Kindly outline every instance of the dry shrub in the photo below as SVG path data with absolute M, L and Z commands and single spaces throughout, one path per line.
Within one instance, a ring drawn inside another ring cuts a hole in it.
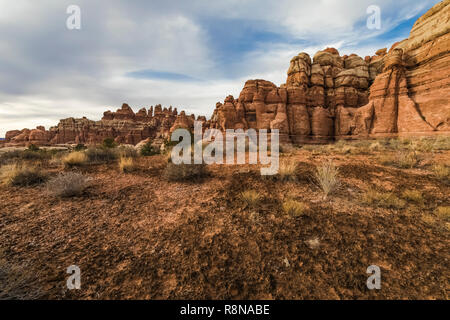
M 29 300 L 42 299 L 45 295 L 45 293 L 37 284 L 39 280 L 37 274 L 32 270 L 31 266 L 25 263 L 19 264 L 14 263 L 5 259 L 0 259 L 0 300 Z
M 278 174 L 279 179 L 283 181 L 295 181 L 297 177 L 296 175 L 297 165 L 296 161 L 294 160 L 288 160 L 284 161 L 281 161 L 280 164 Z
M 370 144 L 369 149 L 371 151 L 379 151 L 383 149 L 383 144 L 378 141 L 376 142 L 374 142 Z
M 62 158 L 63 165 L 67 168 L 71 168 L 84 165 L 87 163 L 88 159 L 87 155 L 83 152 L 72 152 Z
M 69 197 L 81 195 L 88 186 L 90 179 L 82 174 L 74 172 L 67 172 L 65 173 L 61 173 L 57 176 L 51 179 L 47 182 L 46 187 L 47 193 L 53 196 L 60 197 Z
M 127 157 L 121 157 L 119 163 L 119 168 L 121 172 L 128 173 L 136 170 L 137 168 L 133 158 Z
M 114 161 L 118 158 L 118 153 L 115 149 L 111 148 L 107 148 L 91 147 L 92 148 L 88 148 L 85 152 L 87 156 L 90 163 L 102 163 Z
M 293 217 L 297 217 L 303 215 L 307 208 L 305 204 L 301 202 L 292 199 L 288 199 L 283 202 L 282 207 L 283 211 L 287 214 Z
M 39 167 L 23 164 L 15 164 L 11 165 L 6 165 L 1 168 L 1 180 L 6 184 L 14 186 L 29 186 L 39 184 L 45 182 L 47 178 L 47 174 L 43 172 Z
M 326 197 L 337 189 L 339 185 L 339 177 L 338 179 L 339 170 L 331 160 L 323 163 L 319 166 L 316 167 L 316 170 L 314 175 L 313 180 L 318 187 L 324 192 L 324 197 Z
M 28 149 L 24 150 L 17 150 L 5 152 L 0 155 L 0 164 L 8 164 L 13 163 L 19 161 L 45 161 L 51 159 L 52 153 L 48 151 L 44 150 L 33 151 Z
M 120 157 L 131 158 L 135 158 L 139 157 L 139 154 L 137 150 L 132 146 L 122 145 L 117 148 L 117 151 Z
M 248 206 L 252 208 L 254 208 L 259 204 L 261 200 L 261 196 L 257 191 L 253 190 L 248 190 L 241 192 L 240 197 L 241 200 Z
M 196 179 L 200 179 L 208 176 L 208 171 L 205 163 L 199 164 L 176 164 L 169 162 L 164 172 L 164 176 L 170 181 L 187 181 Z
M 409 201 L 414 202 L 418 204 L 422 204 L 424 203 L 424 199 L 422 194 L 420 191 L 414 190 L 405 190 L 402 195 L 404 199 L 405 199 Z
M 366 204 L 373 205 L 384 208 L 389 208 L 400 209 L 406 207 L 406 201 L 397 197 L 393 193 L 381 192 L 377 191 L 373 189 L 369 189 L 363 196 L 363 200 Z

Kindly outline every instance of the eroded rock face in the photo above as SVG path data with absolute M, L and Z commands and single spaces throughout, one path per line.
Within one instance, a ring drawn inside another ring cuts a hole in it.
M 415 133 L 450 132 L 450 32 L 450 1 L 446 0 L 438 4 L 417 20 L 411 31 L 409 38 L 393 45 L 389 52 L 383 58 L 383 72 L 378 75 L 370 89 L 370 100 L 369 104 L 358 110 L 356 125 L 358 134 Z M 366 117 L 366 123 L 359 121 Z M 373 115 L 367 119 L 368 113 Z
M 435 6 L 416 22 L 408 39 L 393 45 L 389 51 L 385 48 L 378 50 L 374 56 L 362 58 L 354 54 L 341 57 L 336 49 L 328 48 L 315 54 L 312 59 L 307 53 L 301 53 L 291 59 L 285 84 L 277 88 L 273 83 L 263 80 L 251 80 L 247 81 L 238 99 L 228 96 L 224 103 L 217 103 L 211 122 L 213 127 L 223 130 L 232 128 L 279 129 L 282 140 L 300 143 L 326 141 L 334 138 L 376 135 L 394 135 L 400 133 L 424 133 L 450 131 L 450 1 L 446 0 Z
M 345 107 L 352 108 L 360 107 L 368 102 L 369 74 L 369 63 L 356 55 L 341 57 L 336 49 L 328 48 L 317 53 L 312 60 L 307 53 L 301 53 L 292 59 L 288 71 L 286 84 L 279 87 L 270 82 L 263 80 L 251 80 L 247 81 L 238 99 L 228 96 L 224 103 L 218 103 L 212 117 L 213 126 L 222 130 L 244 128 L 264 129 L 268 130 L 279 129 L 281 141 L 301 143 L 310 141 L 314 142 L 327 141 L 335 136 L 335 117 L 336 109 Z

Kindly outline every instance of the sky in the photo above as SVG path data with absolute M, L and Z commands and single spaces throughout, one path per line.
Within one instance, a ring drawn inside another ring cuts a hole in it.
M 270 0 L 193 0 L 189 1 L 131 0 L 13 0 L 0 0 L 0 138 L 9 130 L 35 127 L 41 125 L 48 127 L 56 125 L 60 119 L 85 116 L 98 121 L 106 110 L 117 110 L 125 101 L 135 110 L 153 105 L 173 106 L 191 113 L 210 117 L 216 104 L 230 94 L 237 97 L 247 79 L 265 79 L 280 85 L 285 82 L 290 59 L 302 51 L 312 55 L 327 47 L 336 47 L 341 55 L 355 53 L 363 57 L 408 37 L 411 27 L 417 19 L 439 0 Z M 69 16 L 67 9 L 71 4 L 80 7 L 81 29 L 68 30 L 66 23 Z M 369 29 L 366 22 L 369 16 L 366 9 L 373 4 L 380 8 L 381 29 Z

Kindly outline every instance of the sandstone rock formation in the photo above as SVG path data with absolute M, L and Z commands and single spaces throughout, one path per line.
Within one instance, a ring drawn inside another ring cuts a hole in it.
M 226 97 L 223 103 L 218 102 L 209 122 L 205 117 L 197 117 L 207 127 L 221 129 L 279 129 L 281 141 L 299 143 L 324 142 L 337 138 L 353 138 L 382 135 L 450 133 L 450 0 L 445 0 L 433 7 L 414 24 L 408 39 L 394 44 L 389 51 L 385 48 L 378 50 L 374 56 L 360 57 L 354 54 L 341 56 L 336 48 L 328 48 L 315 54 L 312 58 L 306 53 L 301 53 L 291 59 L 286 82 L 279 87 L 266 80 L 247 80 L 237 100 L 232 96 Z M 85 143 L 89 144 L 98 143 L 110 136 L 120 143 L 135 144 L 148 138 L 166 138 L 177 128 L 193 129 L 195 116 L 162 107 L 158 105 L 147 110 L 143 108 L 136 113 L 125 103 L 117 112 L 106 111 L 101 121 L 93 121 L 86 119 L 66 119 L 47 131 L 43 128 L 16 130 L 7 133 L 4 145 Z
M 351 134 L 351 125 L 340 120 L 335 130 L 336 112 L 340 113 L 339 117 L 345 120 L 345 115 L 351 118 L 354 112 L 353 108 L 361 107 L 368 102 L 368 89 L 371 82 L 369 75 L 369 64 L 361 58 L 355 55 L 344 58 L 340 56 L 337 50 L 333 48 L 328 48 L 317 53 L 312 60 L 307 53 L 300 53 L 291 60 L 286 83 L 279 87 L 270 82 L 263 80 L 251 80 L 247 81 L 238 99 L 235 100 L 232 96 L 226 98 L 224 104 L 218 103 L 211 121 L 212 126 L 221 130 L 243 128 L 265 129 L 269 130 L 278 129 L 280 133 L 282 141 L 292 141 L 298 143 L 310 141 L 326 141 L 336 134 Z M 340 111 L 344 107 L 349 110 Z
M 123 104 L 116 112 L 106 111 L 103 117 L 100 121 L 93 121 L 84 117 L 80 119 L 69 118 L 61 120 L 59 124 L 55 127 L 51 127 L 48 131 L 43 127 L 38 127 L 32 130 L 27 129 L 10 131 L 6 134 L 4 145 L 15 146 L 32 144 L 41 145 L 74 144 L 95 144 L 102 143 L 105 138 L 114 138 L 117 143 L 134 145 L 148 138 L 160 138 L 165 139 L 169 137 L 170 130 L 174 124 L 182 120 L 178 119 L 186 117 L 183 111 L 178 117 L 178 112 L 176 108 L 162 108 L 161 105 L 152 106 L 148 111 L 144 108 L 140 109 L 136 114 L 127 104 Z M 194 118 L 191 115 L 189 119 Z
M 218 103 L 211 119 L 211 125 L 222 130 L 232 128 L 279 129 L 282 140 L 299 143 L 326 141 L 333 138 L 387 135 L 406 133 L 418 134 L 450 131 L 450 32 L 450 0 L 445 0 L 431 9 L 415 23 L 408 39 L 393 45 L 389 52 L 386 48 L 378 50 L 374 56 L 362 58 L 354 54 L 341 57 L 336 49 L 328 48 L 315 54 L 312 59 L 307 53 L 301 53 L 292 59 L 288 70 L 286 83 L 277 88 L 273 83 L 263 80 L 251 80 L 247 81 L 238 99 L 228 96 L 223 104 Z

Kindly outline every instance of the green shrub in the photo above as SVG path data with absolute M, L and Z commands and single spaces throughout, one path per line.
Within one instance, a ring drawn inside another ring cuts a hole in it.
M 160 153 L 160 150 L 157 148 L 153 146 L 152 146 L 150 142 L 147 142 L 141 149 L 141 155 L 144 156 L 152 156 Z
M 103 140 L 103 144 L 102 145 L 104 148 L 111 149 L 115 148 L 117 145 L 113 138 L 107 138 Z
M 87 149 L 87 147 L 83 144 L 78 144 L 74 147 L 74 151 L 83 151 Z
M 33 151 L 35 152 L 40 150 L 41 149 L 37 146 L 33 144 L 30 144 L 27 149 L 29 151 Z

